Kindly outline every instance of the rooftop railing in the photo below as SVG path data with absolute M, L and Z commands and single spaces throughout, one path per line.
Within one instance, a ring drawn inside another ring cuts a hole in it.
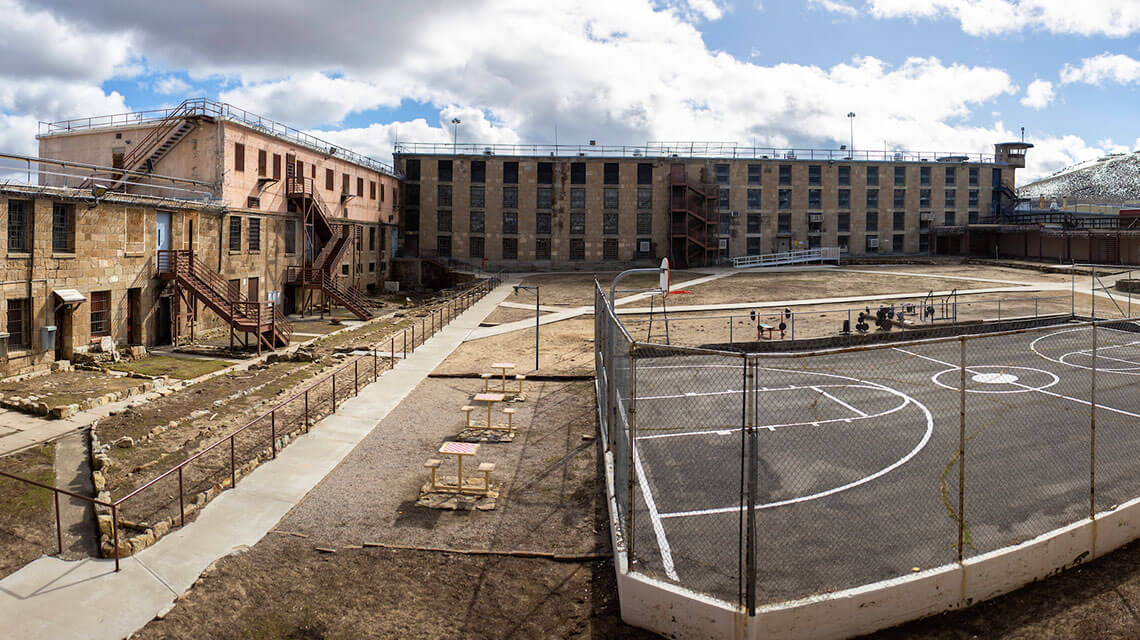
M 226 103 L 204 98 L 193 98 L 185 101 L 176 108 L 148 110 L 39 123 L 39 135 L 45 136 L 69 132 L 105 128 L 145 125 L 158 122 L 168 117 L 184 106 L 189 108 L 189 116 L 207 116 L 226 120 L 247 126 L 265 134 L 285 139 L 323 154 L 337 157 L 393 177 L 401 177 L 392 165 L 349 150 L 295 128 Z
M 639 146 L 626 145 L 612 146 L 592 144 L 585 145 L 444 143 L 395 142 L 395 153 L 411 155 L 470 155 L 479 156 L 578 157 L 657 158 L 666 157 L 689 158 L 762 159 L 879 162 L 996 163 L 995 154 L 936 151 L 868 150 L 756 147 L 748 147 L 729 142 L 651 142 Z

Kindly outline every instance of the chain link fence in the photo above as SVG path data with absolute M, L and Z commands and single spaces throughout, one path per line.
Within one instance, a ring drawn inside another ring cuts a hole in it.
M 1101 306 L 1116 312 L 1106 319 L 1024 327 L 988 333 L 790 353 L 747 353 L 642 342 L 631 337 L 598 285 L 595 295 L 595 338 L 599 413 L 607 450 L 613 453 L 618 538 L 628 557 L 630 570 L 718 598 L 753 613 L 757 606 L 841 590 L 954 563 L 1028 540 L 1140 496 L 1140 474 L 1135 473 L 1140 453 L 1140 397 L 1133 386 L 1140 374 L 1140 325 L 1120 299 Z

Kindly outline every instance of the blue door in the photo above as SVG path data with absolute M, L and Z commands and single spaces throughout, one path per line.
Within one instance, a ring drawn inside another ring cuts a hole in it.
M 171 247 L 170 239 L 171 231 L 171 213 L 159 211 L 156 215 L 156 251 L 169 250 Z

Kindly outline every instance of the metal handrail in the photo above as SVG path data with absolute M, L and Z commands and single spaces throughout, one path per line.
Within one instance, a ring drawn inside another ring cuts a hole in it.
M 194 114 L 185 100 L 173 109 L 169 115 L 154 128 L 137 144 L 133 146 L 131 150 L 123 159 L 123 168 L 131 170 L 136 170 L 140 162 L 158 146 L 162 143 L 165 138 L 178 127 L 179 121 Z
M 838 262 L 840 258 L 840 249 L 836 247 L 822 247 L 803 250 L 736 257 L 732 258 L 733 267 L 740 268 L 820 261 L 833 261 Z

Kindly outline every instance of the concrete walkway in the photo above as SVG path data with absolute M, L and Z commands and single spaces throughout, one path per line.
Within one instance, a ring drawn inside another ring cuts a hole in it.
M 493 309 L 511 293 L 511 286 L 504 284 L 475 304 L 360 393 L 278 455 L 277 459 L 260 466 L 231 490 L 224 492 L 206 507 L 195 522 L 172 533 L 138 555 L 122 560 L 122 572 L 115 574 L 113 560 L 92 559 L 70 562 L 43 556 L 0 582 L 0 614 L 5 638 L 61 638 L 120 639 L 141 627 L 188 589 L 206 567 L 219 558 L 255 544 L 362 440 L 402 399 L 436 368 Z

